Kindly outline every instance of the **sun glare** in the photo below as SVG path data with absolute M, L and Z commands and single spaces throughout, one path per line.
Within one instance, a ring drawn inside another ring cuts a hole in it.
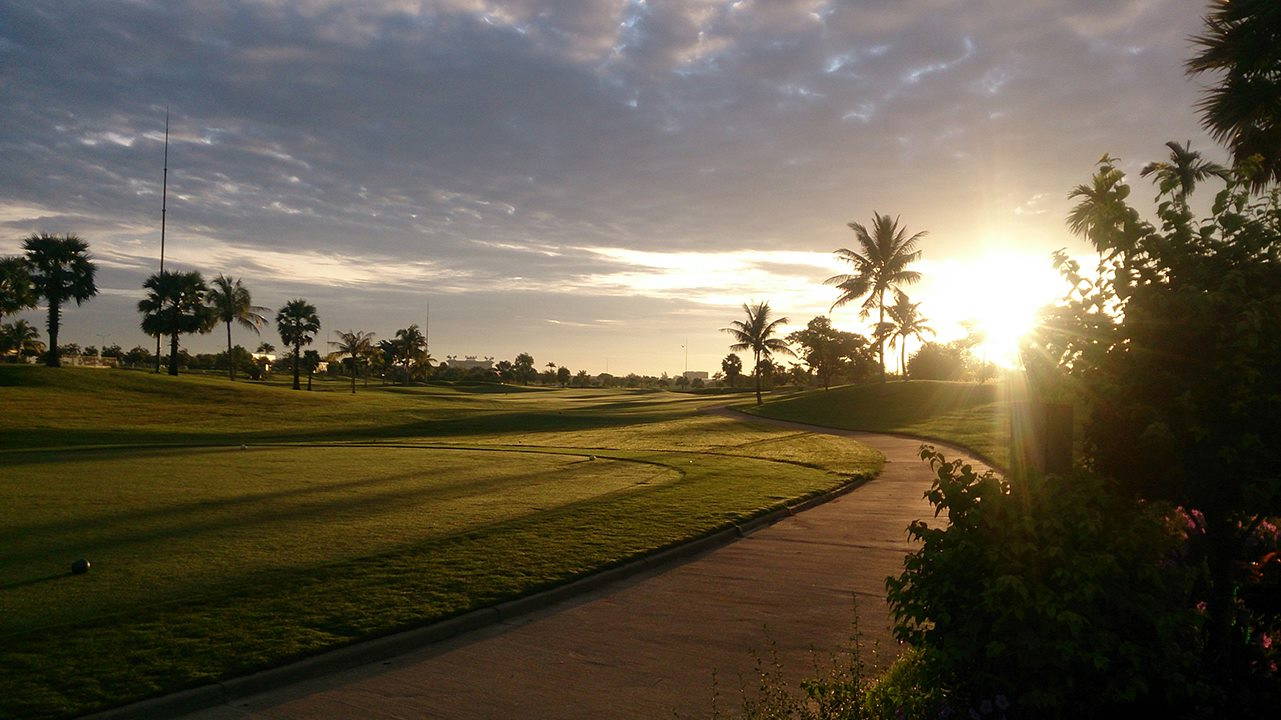
M 972 259 L 947 262 L 937 275 L 946 286 L 931 288 L 930 316 L 942 339 L 947 339 L 945 334 L 964 335 L 963 323 L 971 323 L 985 338 L 974 350 L 979 357 L 1006 368 L 1017 367 L 1019 344 L 1035 326 L 1039 309 L 1063 296 L 1065 284 L 1045 255 L 1010 252 L 1000 252 Z

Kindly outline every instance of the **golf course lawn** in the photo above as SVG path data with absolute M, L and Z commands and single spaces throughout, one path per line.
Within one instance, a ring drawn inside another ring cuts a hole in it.
M 904 433 L 934 439 L 970 449 L 1001 465 L 1008 463 L 1010 396 L 1012 389 L 1004 382 L 981 384 L 958 382 L 916 380 L 907 382 L 877 383 L 810 391 L 768 401 L 761 406 L 741 404 L 735 408 L 757 415 L 844 429 Z
M 879 470 L 881 455 L 851 440 L 775 428 L 698 412 L 733 399 L 643 391 L 509 389 L 481 386 L 371 387 L 358 393 L 298 392 L 211 377 L 168 377 L 133 371 L 0 367 L 0 561 L 0 717 L 64 717 L 229 677 L 528 594 L 698 536 Z M 90 573 L 72 577 L 66 569 L 79 556 L 94 563 Z

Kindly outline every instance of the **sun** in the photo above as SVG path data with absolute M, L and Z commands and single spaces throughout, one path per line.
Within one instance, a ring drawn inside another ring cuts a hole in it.
M 973 350 L 977 356 L 1004 368 L 1019 367 L 1019 345 L 1037 325 L 1040 309 L 1063 296 L 1066 283 L 1053 268 L 1048 254 L 1009 251 L 991 253 L 949 263 L 944 270 L 945 284 L 936 284 L 931 293 L 930 313 L 937 330 L 942 332 L 950 325 L 959 335 L 967 325 L 983 335 L 983 341 Z

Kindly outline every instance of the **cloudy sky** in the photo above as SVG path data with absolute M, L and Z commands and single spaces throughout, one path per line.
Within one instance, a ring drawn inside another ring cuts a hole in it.
M 12 252 L 30 231 L 76 232 L 89 241 L 101 268 L 101 296 L 67 314 L 67 341 L 146 345 L 134 306 L 158 252 L 164 107 L 171 111 L 167 264 L 243 277 L 263 306 L 303 295 L 318 306 L 326 330 L 359 328 L 385 335 L 424 318 L 430 302 L 432 354 L 511 356 L 518 352 L 595 372 L 680 372 L 688 336 L 690 369 L 716 370 L 726 350 L 722 328 L 745 300 L 766 299 L 799 325 L 830 305 L 831 250 L 854 242 L 846 223 L 884 211 L 929 234 L 923 244 L 927 281 L 913 292 L 945 338 L 962 320 L 1054 289 L 1046 258 L 1057 247 L 1082 248 L 1063 228 L 1067 192 L 1105 151 L 1122 157 L 1129 172 L 1162 154 L 1165 139 L 1189 140 L 1217 159 L 1224 154 L 1201 133 L 1193 107 L 1202 87 L 1181 72 L 1204 6 L 1191 0 L 400 0 L 95 1 L 6 0 L 0 7 L 0 253 Z M 216 348 L 217 335 L 191 340 L 195 351 Z M 837 311 L 837 324 L 857 328 L 854 310 Z

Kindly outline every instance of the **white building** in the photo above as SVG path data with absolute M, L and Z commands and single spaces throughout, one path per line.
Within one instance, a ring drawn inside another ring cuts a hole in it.
M 691 382 L 696 379 L 700 379 L 706 382 L 709 378 L 709 373 L 705 371 L 683 371 L 683 377 L 687 380 Z
M 480 369 L 483 370 L 492 370 L 494 365 L 494 361 L 492 357 L 479 358 L 476 356 L 468 356 L 460 359 L 455 356 L 448 356 L 443 365 L 449 368 L 464 370 Z

